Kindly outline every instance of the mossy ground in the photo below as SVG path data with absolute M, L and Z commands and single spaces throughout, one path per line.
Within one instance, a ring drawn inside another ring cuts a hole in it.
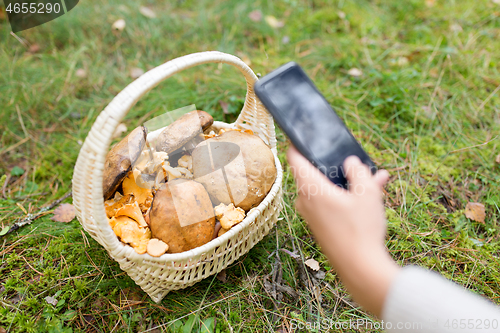
M 379 166 L 392 172 L 385 199 L 389 228 L 386 245 L 400 265 L 415 264 L 432 269 L 499 304 L 500 293 L 500 191 L 500 164 L 494 161 L 500 153 L 500 5 L 492 1 L 417 0 L 355 1 L 155 1 L 129 2 L 106 0 L 97 2 L 81 1 L 75 9 L 57 20 L 18 34 L 40 50 L 31 53 L 11 35 L 6 17 L 0 21 L 0 176 L 11 176 L 0 199 L 0 228 L 60 197 L 70 189 L 72 173 L 79 149 L 97 115 L 122 88 L 132 81 L 128 73 L 133 66 L 147 70 L 177 56 L 205 50 L 219 50 L 250 59 L 255 72 L 264 74 L 292 59 L 302 65 Z M 152 302 L 91 237 L 87 237 L 76 220 L 67 224 L 50 221 L 50 214 L 0 241 L 0 328 L 14 332 L 140 332 L 160 325 L 157 331 L 191 330 L 191 324 L 201 321 L 220 332 L 254 332 L 286 330 L 293 319 L 314 322 L 372 318 L 352 303 L 294 207 L 295 188 L 285 161 L 286 139 L 279 133 L 279 153 L 285 169 L 283 216 L 276 228 L 247 254 L 227 269 L 227 282 L 210 278 L 184 290 L 170 293 L 159 305 Z M 219 120 L 233 121 L 242 105 L 246 87 L 240 74 L 228 66 L 207 65 L 190 69 L 161 84 L 138 102 L 124 120 L 129 130 L 153 116 L 193 103 Z M 279 248 L 300 251 L 304 258 L 316 258 L 321 264 L 331 289 L 321 289 L 322 301 L 300 284 L 296 262 Z M 284 282 L 299 293 L 297 301 L 286 296 L 279 304 L 264 289 L 264 278 L 275 268 L 276 252 L 281 259 Z M 472 221 L 463 216 L 468 201 L 484 203 L 486 210 L 485 224 Z M 275 30 L 263 21 L 253 22 L 247 15 L 257 9 L 284 21 L 284 27 Z M 138 13 L 140 4 L 154 8 L 158 18 L 149 19 Z M 119 18 L 124 18 L 127 26 L 122 33 L 113 33 L 110 25 Z M 346 73 L 352 68 L 360 68 L 364 75 L 354 78 Z M 219 101 L 228 102 L 230 114 L 223 114 Z M 58 299 L 57 306 L 46 303 L 46 295 Z M 81 68 L 88 74 L 83 79 L 74 73 Z

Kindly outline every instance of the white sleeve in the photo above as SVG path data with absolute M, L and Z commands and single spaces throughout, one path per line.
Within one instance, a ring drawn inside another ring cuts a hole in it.
M 408 266 L 402 269 L 391 286 L 385 302 L 382 315 L 384 328 L 390 332 L 445 332 L 500 332 L 500 308 L 484 298 L 479 296 L 448 280 L 434 272 L 414 266 Z

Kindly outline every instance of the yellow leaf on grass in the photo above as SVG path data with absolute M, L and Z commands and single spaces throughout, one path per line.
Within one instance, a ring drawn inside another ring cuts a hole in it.
M 156 14 L 153 10 L 149 8 L 144 6 L 140 6 L 139 10 L 141 14 L 145 16 L 145 17 L 152 18 L 156 18 Z
M 113 30 L 120 31 L 124 30 L 126 23 L 124 19 L 119 19 L 113 23 L 112 28 Z
M 349 69 L 347 73 L 348 73 L 348 75 L 356 77 L 359 77 L 363 74 L 361 70 L 357 68 L 353 68 Z
M 53 221 L 60 222 L 64 222 L 66 223 L 72 221 L 75 217 L 76 214 L 74 206 L 71 204 L 63 204 L 61 205 L 55 209 L 54 214 L 55 215 L 51 218 Z
M 265 17 L 265 20 L 268 24 L 270 26 L 273 28 L 280 28 L 284 26 L 284 22 L 271 15 Z
M 466 206 L 465 211 L 465 216 L 470 219 L 484 224 L 485 220 L 485 208 L 483 204 L 479 203 L 468 202 Z

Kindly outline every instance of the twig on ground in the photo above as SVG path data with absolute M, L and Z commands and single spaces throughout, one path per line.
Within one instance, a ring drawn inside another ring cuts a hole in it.
M 5 198 L 7 198 L 6 193 L 7 184 L 9 183 L 11 176 L 10 174 L 7 174 L 7 178 L 6 178 L 4 183 L 2 187 L 2 196 Z
M 50 205 L 43 208 L 38 211 L 37 213 L 33 214 L 28 214 L 25 218 L 18 221 L 13 224 L 10 228 L 4 235 L 0 235 L 0 238 L 13 232 L 26 225 L 30 224 L 35 220 L 42 216 L 46 215 L 47 211 L 51 210 L 52 209 L 58 205 L 72 194 L 71 190 L 64 195 L 64 196 L 57 200 L 51 203 Z

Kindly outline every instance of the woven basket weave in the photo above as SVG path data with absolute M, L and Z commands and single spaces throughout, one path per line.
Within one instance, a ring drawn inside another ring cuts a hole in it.
M 73 202 L 76 209 L 78 219 L 85 230 L 106 249 L 110 256 L 119 263 L 121 268 L 156 302 L 160 302 L 169 291 L 185 288 L 209 276 L 218 273 L 247 252 L 266 235 L 276 222 L 281 209 L 282 189 L 282 169 L 277 155 L 274 122 L 272 118 L 255 95 L 253 86 L 257 78 L 251 69 L 237 57 L 219 52 L 211 51 L 191 54 L 172 60 L 149 71 L 130 84 L 114 98 L 98 117 L 92 127 L 81 149 L 75 166 L 73 178 Z M 224 63 L 232 65 L 239 69 L 246 79 L 247 91 L 245 102 L 240 114 L 235 123 L 214 122 L 215 128 L 235 128 L 250 129 L 270 146 L 275 158 L 277 177 L 269 193 L 256 209 L 252 210 L 243 221 L 221 236 L 202 246 L 182 253 L 166 254 L 157 258 L 145 254 L 139 255 L 131 247 L 120 242 L 109 225 L 104 208 L 102 183 L 105 158 L 110 146 L 112 134 L 126 114 L 141 97 L 164 80 L 185 69 L 205 63 Z

